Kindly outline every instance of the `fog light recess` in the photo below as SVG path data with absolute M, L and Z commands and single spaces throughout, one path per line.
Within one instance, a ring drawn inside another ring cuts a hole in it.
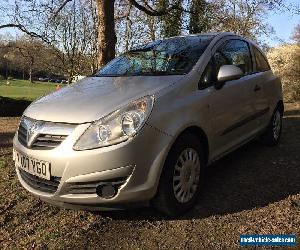
M 108 199 L 113 198 L 117 193 L 117 188 L 115 187 L 111 184 L 107 184 L 103 185 L 98 185 L 96 188 L 96 192 L 98 196 L 103 198 Z

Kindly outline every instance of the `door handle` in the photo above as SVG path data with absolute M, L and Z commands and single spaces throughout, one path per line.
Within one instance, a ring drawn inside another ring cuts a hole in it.
M 255 85 L 254 92 L 260 91 L 261 89 L 262 88 L 258 85 Z

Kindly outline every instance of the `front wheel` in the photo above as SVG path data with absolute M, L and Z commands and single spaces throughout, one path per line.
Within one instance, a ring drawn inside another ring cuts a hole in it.
M 181 214 L 193 207 L 197 200 L 200 188 L 202 182 L 203 170 L 205 163 L 202 144 L 194 134 L 186 133 L 177 139 L 177 140 L 171 149 L 167 158 L 162 172 L 158 189 L 156 196 L 153 201 L 154 206 L 161 212 L 169 216 L 176 216 Z
M 261 139 L 264 144 L 270 146 L 274 146 L 278 144 L 281 136 L 282 128 L 282 118 L 283 114 L 282 110 L 278 107 L 277 107 L 274 112 L 272 116 L 271 120 L 264 134 L 262 134 Z

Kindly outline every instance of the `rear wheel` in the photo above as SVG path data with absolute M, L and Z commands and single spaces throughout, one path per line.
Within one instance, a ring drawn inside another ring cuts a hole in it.
M 171 149 L 165 163 L 161 176 L 157 194 L 153 201 L 154 206 L 161 212 L 170 216 L 176 216 L 185 212 L 191 208 L 196 203 L 202 181 L 203 171 L 205 164 L 202 145 L 196 136 L 190 133 L 186 133 L 177 139 L 177 140 Z
M 279 106 L 277 107 L 274 112 L 272 116 L 271 120 L 264 134 L 262 134 L 261 139 L 264 144 L 269 146 L 273 146 L 278 144 L 280 140 L 282 128 L 282 119 L 283 113 Z

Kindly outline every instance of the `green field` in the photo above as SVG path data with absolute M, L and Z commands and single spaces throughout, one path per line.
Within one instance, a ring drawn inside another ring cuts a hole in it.
M 9 80 L 9 84 L 8 85 L 6 80 L 0 80 L 0 97 L 6 97 L 14 99 L 20 99 L 32 101 L 36 99 L 41 96 L 45 95 L 55 90 L 57 84 L 53 83 L 46 83 L 40 82 L 30 83 L 29 81 L 25 80 Z

